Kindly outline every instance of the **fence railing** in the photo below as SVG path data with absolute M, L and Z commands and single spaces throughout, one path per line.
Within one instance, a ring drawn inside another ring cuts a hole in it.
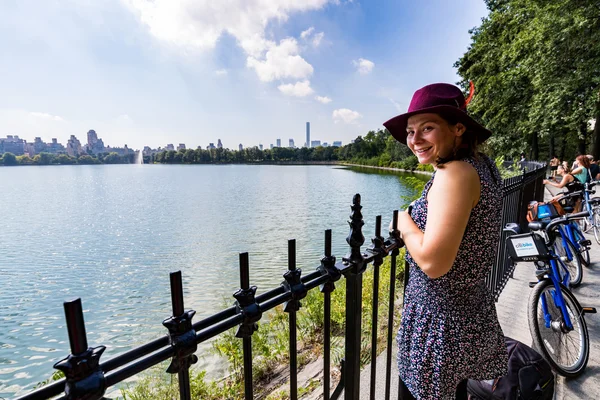
M 538 162 L 529 161 L 527 165 L 530 171 L 517 176 L 509 178 L 503 180 L 503 196 L 502 219 L 502 227 L 511 222 L 518 222 L 522 227 L 526 229 L 527 223 L 526 216 L 528 203 L 533 200 L 542 201 L 544 196 L 544 189 L 543 180 L 547 171 L 546 164 Z M 506 232 L 501 232 L 501 237 L 494 265 L 486 281 L 489 290 L 497 301 L 509 277 L 511 277 L 514 269 L 514 265 L 506 255 Z
M 374 268 L 371 347 L 370 400 L 375 398 L 379 271 L 385 257 L 391 257 L 385 383 L 385 400 L 390 399 L 391 385 L 396 270 L 399 250 L 403 245 L 396 224 L 398 211 L 393 212 L 394 225 L 387 238 L 381 236 L 381 216 L 376 217 L 374 237 L 365 252 L 360 252 L 365 240 L 362 232 L 363 220 L 360 194 L 356 194 L 353 199 L 349 223 L 351 231 L 346 239 L 350 247 L 349 253 L 339 261 L 331 253 L 331 230 L 325 231 L 324 254 L 316 270 L 305 275 L 296 266 L 296 239 L 288 240 L 288 269 L 283 275 L 283 285 L 256 296 L 256 286 L 250 286 L 248 253 L 239 253 L 240 289 L 233 294 L 236 302 L 233 306 L 200 321 L 191 323 L 196 311 L 184 309 L 181 271 L 170 273 L 172 315 L 162 322 L 169 334 L 102 362 L 100 360 L 106 346 L 88 347 L 81 299 L 65 302 L 64 307 L 71 352 L 66 358 L 56 363 L 54 367 L 64 373 L 65 377 L 18 398 L 18 400 L 49 399 L 59 395 L 59 399 L 102 399 L 107 389 L 161 362 L 172 359 L 166 372 L 177 375 L 181 400 L 191 399 L 189 369 L 197 360 L 195 354 L 197 345 L 237 326 L 236 336 L 243 341 L 244 396 L 246 400 L 253 399 L 254 389 L 252 378 L 252 337 L 263 314 L 279 305 L 283 305 L 289 321 L 290 400 L 298 399 L 297 372 L 297 326 L 296 313 L 301 309 L 300 300 L 304 298 L 309 290 L 320 290 L 324 295 L 323 399 L 328 400 L 338 399 L 343 389 L 345 400 L 358 400 L 360 392 L 360 354 L 361 350 L 362 276 L 369 263 Z M 541 163 L 537 169 L 503 181 L 503 222 L 524 221 L 527 202 L 543 197 L 542 179 L 546 168 Z M 345 333 L 345 344 L 340 381 L 331 393 L 331 293 L 340 277 L 346 278 Z M 487 281 L 488 288 L 497 299 L 512 271 L 506 256 L 503 236 L 498 249 L 497 257 Z M 404 273 L 405 283 L 409 276 Z

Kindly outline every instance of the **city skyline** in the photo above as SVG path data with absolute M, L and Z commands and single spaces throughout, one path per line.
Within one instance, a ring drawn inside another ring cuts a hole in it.
M 0 42 L 3 52 L 0 110 L 0 135 L 17 135 L 24 138 L 56 138 L 64 144 L 72 134 L 82 138 L 91 127 L 101 134 L 105 142 L 140 149 L 145 145 L 155 148 L 172 142 L 204 147 L 220 138 L 227 148 L 275 143 L 276 138 L 293 138 L 298 146 L 305 143 L 305 121 L 311 121 L 311 136 L 322 141 L 348 143 L 359 135 L 381 128 L 384 121 L 406 110 L 414 90 L 429 83 L 459 81 L 453 65 L 470 44 L 469 29 L 478 25 L 487 12 L 483 0 L 461 0 L 454 2 L 434 0 L 425 5 L 419 3 L 347 0 L 276 0 L 261 2 L 254 0 L 209 3 L 190 1 L 107 0 L 102 2 L 39 2 L 25 0 L 0 3 Z
M 196 146 L 183 143 L 178 143 L 177 147 L 172 143 L 167 143 L 162 146 L 158 146 L 155 148 L 145 145 L 140 148 L 129 147 L 126 142 L 122 147 L 117 146 L 105 145 L 103 140 L 94 129 L 90 129 L 86 134 L 88 140 L 82 145 L 77 135 L 71 135 L 65 145 L 56 138 L 51 138 L 50 142 L 39 136 L 35 137 L 33 142 L 28 142 L 26 138 L 16 135 L 7 134 L 4 137 L 0 136 L 0 155 L 4 152 L 12 152 L 18 155 L 23 154 L 38 154 L 42 152 L 48 152 L 52 153 L 63 152 L 72 156 L 87 154 L 88 149 L 94 154 L 113 151 L 120 153 L 131 151 L 145 151 L 149 149 L 153 151 L 176 150 L 176 151 L 188 149 L 205 148 L 201 145 Z M 243 150 L 243 148 L 259 147 L 262 151 L 262 144 L 246 144 L 240 143 L 236 146 L 229 147 L 222 144 L 221 139 L 217 139 L 217 146 L 214 145 L 215 142 L 209 142 L 206 148 L 226 148 L 230 150 Z M 327 146 L 341 147 L 343 142 L 337 141 L 328 142 L 319 140 L 312 140 L 309 146 L 305 143 L 303 147 L 310 147 Z M 276 138 L 276 144 L 270 144 L 270 148 L 281 147 L 296 148 L 294 138 L 288 138 L 288 146 L 282 145 L 281 138 Z M 11 144 L 19 143 L 20 147 L 16 148 Z M 9 146 L 7 151 L 4 149 L 4 145 Z M 311 123 L 307 122 L 307 128 Z

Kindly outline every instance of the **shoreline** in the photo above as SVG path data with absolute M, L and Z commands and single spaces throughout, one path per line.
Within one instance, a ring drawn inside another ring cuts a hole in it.
M 428 171 L 414 170 L 409 170 L 397 168 L 387 167 L 373 166 L 358 164 L 353 164 L 341 162 L 340 161 L 339 165 L 343 165 L 357 167 L 384 170 L 399 172 L 418 174 L 426 175 L 431 176 L 432 172 Z

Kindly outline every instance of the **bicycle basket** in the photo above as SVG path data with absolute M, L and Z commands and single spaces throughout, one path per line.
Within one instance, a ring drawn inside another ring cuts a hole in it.
M 544 239 L 539 235 L 531 233 L 522 234 L 509 236 L 506 240 L 508 253 L 511 259 L 516 262 L 525 261 L 549 260 L 550 258 Z

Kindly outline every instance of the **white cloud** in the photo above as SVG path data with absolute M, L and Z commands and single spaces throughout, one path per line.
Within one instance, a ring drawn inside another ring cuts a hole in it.
M 312 36 L 311 42 L 314 47 L 318 47 L 321 43 L 322 40 L 324 36 L 324 32 L 320 32 L 313 35 L 314 29 L 315 31 L 314 27 L 311 27 L 306 30 L 302 32 L 301 33 L 300 35 L 301 39 L 305 40 L 309 40 Z
M 315 99 L 321 103 L 326 104 L 330 103 L 332 100 L 332 99 L 326 96 L 316 96 Z
M 320 44 L 324 36 L 324 32 L 320 32 L 320 33 L 315 34 L 312 40 L 312 43 L 314 47 L 318 47 Z
M 335 123 L 343 122 L 349 124 L 356 123 L 358 119 L 362 117 L 360 113 L 349 109 L 343 108 L 334 110 L 332 115 Z
M 247 65 L 255 69 L 260 79 L 264 82 L 283 77 L 304 78 L 312 74 L 312 67 L 299 54 L 297 49 L 292 53 L 285 55 L 279 60 L 269 60 L 269 52 L 278 51 L 284 41 L 278 46 L 273 41 L 265 39 L 265 28 L 271 20 L 286 21 L 292 13 L 319 9 L 334 0 L 234 0 L 225 1 L 171 0 L 122 0 L 139 18 L 141 22 L 147 26 L 151 34 L 162 41 L 178 47 L 205 50 L 213 49 L 224 32 L 237 38 L 238 43 L 248 56 Z M 305 36 L 312 33 L 311 27 L 306 31 Z M 268 59 L 261 59 L 266 50 Z
M 251 56 L 247 60 L 247 66 L 255 70 L 260 80 L 264 82 L 269 82 L 276 79 L 289 78 L 301 79 L 309 77 L 313 72 L 313 67 L 300 56 L 298 55 L 299 51 L 297 41 L 293 38 L 282 39 L 279 45 L 273 45 L 267 52 L 263 61 Z
M 65 120 L 62 117 L 53 115 L 47 113 L 37 112 L 30 112 L 29 114 L 34 117 L 43 119 L 57 121 L 61 122 Z
M 372 61 L 366 59 L 360 58 L 357 60 L 353 60 L 352 62 L 355 67 L 357 67 L 358 72 L 362 75 L 364 75 L 370 73 L 373 69 L 375 65 Z
M 314 27 L 311 27 L 301 33 L 301 35 L 300 35 L 302 39 L 305 39 L 311 35 L 314 30 Z
M 279 90 L 286 95 L 290 96 L 299 97 L 304 97 L 310 95 L 315 91 L 310 87 L 310 81 L 305 80 L 303 81 L 297 82 L 294 84 L 283 84 L 277 87 Z
M 228 74 L 228 71 L 225 69 L 218 69 L 220 70 L 216 70 L 215 73 L 218 76 L 223 76 Z
M 119 123 L 133 123 L 133 119 L 127 114 L 122 114 L 117 117 L 116 120 Z
M 390 98 L 389 97 L 389 101 L 394 105 L 398 112 L 403 112 L 403 111 L 399 103 L 397 103 L 394 99 Z

